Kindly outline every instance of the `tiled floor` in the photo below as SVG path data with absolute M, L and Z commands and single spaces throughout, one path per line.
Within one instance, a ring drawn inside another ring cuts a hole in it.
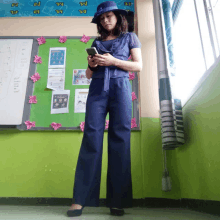
M 213 215 L 184 209 L 166 208 L 131 208 L 125 209 L 125 216 L 114 216 L 110 215 L 110 210 L 106 207 L 85 207 L 81 216 L 77 217 L 69 217 L 65 214 L 69 208 L 68 206 L 27 206 L 5 205 L 0 205 L 0 219 L 3 220 L 62 220 L 66 219 L 85 220 L 111 220 L 115 219 L 128 220 L 207 220 L 220 220 L 220 216 Z

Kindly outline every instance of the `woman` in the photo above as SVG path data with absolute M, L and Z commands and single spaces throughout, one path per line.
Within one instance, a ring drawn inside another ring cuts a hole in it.
M 128 71 L 142 71 L 141 45 L 136 34 L 127 32 L 128 26 L 125 16 L 127 11 L 119 9 L 114 1 L 107 1 L 102 3 L 98 6 L 92 22 L 97 24 L 98 33 L 101 35 L 93 41 L 92 47 L 96 47 L 98 53 L 92 57 L 88 55 L 88 67 L 86 71 L 86 75 L 89 80 L 92 76 L 92 81 L 89 88 L 89 92 L 86 105 L 86 110 L 84 134 L 77 164 L 75 176 L 74 193 L 72 205 L 67 213 L 70 217 L 82 215 L 83 206 L 99 206 L 99 200 L 102 156 L 103 142 L 103 137 L 105 126 L 105 121 L 107 113 L 109 112 L 108 145 L 108 161 L 106 206 L 110 208 L 111 215 L 124 215 L 124 208 L 132 207 L 132 188 L 131 175 L 130 152 L 130 136 L 132 111 L 131 88 Z M 127 61 L 130 54 L 133 62 Z

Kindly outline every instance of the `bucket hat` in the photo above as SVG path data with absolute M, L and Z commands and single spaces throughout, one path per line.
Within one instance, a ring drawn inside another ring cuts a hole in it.
M 118 9 L 118 8 L 115 2 L 113 1 L 106 1 L 98 5 L 97 10 L 97 11 L 94 16 L 91 23 L 96 23 L 96 25 L 99 18 L 99 16 L 103 14 L 104 13 L 111 11 L 117 11 L 124 15 L 127 15 L 127 11 L 122 9 Z

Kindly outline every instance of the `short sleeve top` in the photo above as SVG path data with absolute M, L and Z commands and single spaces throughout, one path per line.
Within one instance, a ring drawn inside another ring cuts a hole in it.
M 97 50 L 99 54 L 109 53 L 116 58 L 122 60 L 126 60 L 126 62 L 131 54 L 131 49 L 136 48 L 141 48 L 141 44 L 136 34 L 132 32 L 128 32 L 124 34 L 122 34 L 117 38 L 113 40 L 110 41 L 112 42 L 105 41 L 101 41 L 97 39 L 93 40 L 92 47 L 96 47 Z M 129 77 L 129 72 L 115 66 L 99 66 L 98 70 L 94 71 L 92 78 L 104 78 L 105 80 L 105 88 L 109 89 L 108 88 L 108 86 L 110 78 L 125 77 Z M 107 45 L 104 44 L 109 44 Z

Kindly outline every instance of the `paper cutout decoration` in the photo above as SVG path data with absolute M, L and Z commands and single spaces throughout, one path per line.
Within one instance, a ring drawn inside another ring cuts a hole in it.
M 109 125 L 109 120 L 106 120 L 105 129 L 108 129 Z
M 132 92 L 132 101 L 133 101 L 138 98 L 136 96 L 135 93 L 136 92 Z
M 131 128 L 137 127 L 136 120 L 136 118 L 132 118 L 134 119 L 131 119 Z
M 44 37 L 39 37 L 41 38 L 37 38 L 38 43 L 39 45 L 44 44 L 45 44 L 46 41 Z
M 128 60 L 131 60 L 131 54 L 128 58 Z
M 90 39 L 90 37 L 85 35 L 84 34 L 80 41 L 85 42 L 83 43 L 87 43 Z
M 82 131 L 84 131 L 85 122 L 81 122 L 80 125 L 81 132 Z
M 62 126 L 60 123 L 56 123 L 54 122 L 52 124 L 51 122 L 51 126 L 55 129 L 53 130 L 56 130 Z
M 36 96 L 29 96 L 29 103 L 33 103 L 36 104 L 37 103 Z
M 34 83 L 40 79 L 41 78 L 39 74 L 40 73 L 34 73 L 36 74 L 32 75 L 31 80 L 33 80 Z
M 133 80 L 135 77 L 135 73 L 133 73 L 129 72 L 129 80 Z
M 27 127 L 27 129 L 30 129 L 31 127 L 35 127 L 35 122 L 25 121 L 25 123 Z
M 42 63 L 41 57 L 40 57 L 36 55 L 35 56 L 34 62 L 37 63 Z
M 67 39 L 67 37 L 65 36 L 60 36 L 59 41 L 61 43 L 65 43 Z

